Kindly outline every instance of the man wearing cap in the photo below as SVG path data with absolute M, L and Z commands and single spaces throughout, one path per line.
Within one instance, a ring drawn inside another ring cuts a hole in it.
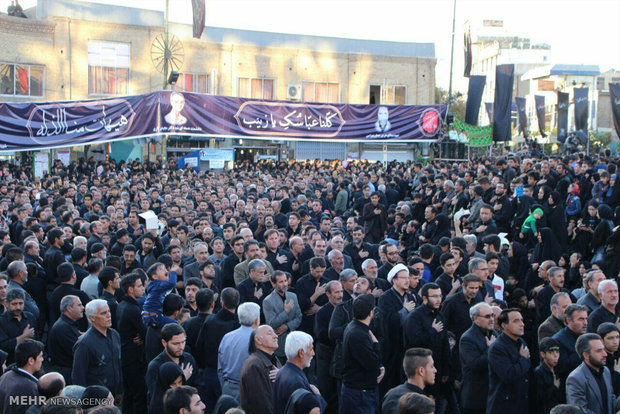
M 117 240 L 114 244 L 110 250 L 110 254 L 115 256 L 122 257 L 123 255 L 123 251 L 124 247 L 130 243 L 131 241 L 128 230 L 126 228 L 122 228 L 116 231 L 116 236 Z
M 555 406 L 564 402 L 560 377 L 556 375 L 555 368 L 558 363 L 560 352 L 560 347 L 558 342 L 554 339 L 549 337 L 541 340 L 539 344 L 540 358 L 540 365 L 535 369 L 534 374 L 535 387 L 536 393 L 535 398 L 536 406 L 539 413 L 547 413 Z
M 409 270 L 404 264 L 397 264 L 389 271 L 387 280 L 393 286 L 379 297 L 378 305 L 381 315 L 381 324 L 380 328 L 384 339 L 383 349 L 383 363 L 386 368 L 386 377 L 380 386 L 383 392 L 398 386 L 401 382 L 400 374 L 404 351 L 402 346 L 403 342 L 403 330 L 404 322 L 407 316 L 415 307 L 415 301 L 411 294 L 407 292 L 409 285 Z
M 366 241 L 370 243 L 380 243 L 385 237 L 385 233 L 387 229 L 387 215 L 386 208 L 383 204 L 379 204 L 380 196 L 378 192 L 373 192 L 370 197 L 370 203 L 364 205 L 362 212 L 362 219 L 364 222 L 364 232 L 366 235 Z

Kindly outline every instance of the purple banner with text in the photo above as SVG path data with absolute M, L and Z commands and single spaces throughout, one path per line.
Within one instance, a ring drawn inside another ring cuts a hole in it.
M 244 138 L 349 141 L 431 141 L 436 139 L 446 114 L 446 105 L 413 106 L 409 105 L 365 105 L 306 103 L 271 101 L 164 91 L 144 95 L 81 101 L 32 103 L 0 103 L 0 150 L 27 150 L 87 144 L 139 137 L 165 134 Z

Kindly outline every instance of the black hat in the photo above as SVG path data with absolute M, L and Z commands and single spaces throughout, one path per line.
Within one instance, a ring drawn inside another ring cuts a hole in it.
M 91 254 L 94 254 L 105 249 L 105 246 L 101 243 L 94 243 L 91 247 Z
M 124 236 L 129 234 L 128 230 L 124 228 L 122 228 L 116 231 L 116 238 L 119 239 Z
M 560 345 L 559 342 L 551 337 L 547 337 L 542 339 L 539 344 L 539 351 L 542 352 L 549 352 L 560 349 Z

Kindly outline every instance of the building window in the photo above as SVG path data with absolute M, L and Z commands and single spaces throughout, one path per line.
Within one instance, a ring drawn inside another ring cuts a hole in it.
M 43 66 L 12 64 L 8 64 L 0 63 L 0 95 L 23 96 L 39 97 L 43 96 L 43 81 L 44 71 Z
M 340 103 L 340 89 L 338 83 L 316 82 L 303 82 L 303 89 L 302 100 L 308 102 L 319 102 Z
M 254 78 L 239 78 L 238 87 L 238 96 L 241 97 L 257 99 L 265 99 L 270 100 L 274 99 L 274 79 Z
M 369 94 L 369 104 L 403 105 L 406 104 L 406 100 L 407 90 L 406 86 L 373 85 L 370 85 Z
M 89 95 L 121 95 L 128 94 L 129 73 L 130 63 L 130 45 L 126 43 L 121 43 L 101 41 L 88 41 L 89 84 Z
M 179 77 L 176 84 L 177 88 L 180 88 L 180 90 L 188 92 L 202 93 L 204 94 L 209 93 L 209 74 L 187 73 L 182 73 Z

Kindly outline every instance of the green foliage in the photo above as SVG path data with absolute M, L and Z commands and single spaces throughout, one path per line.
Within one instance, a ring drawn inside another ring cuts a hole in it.
M 463 95 L 459 92 L 453 90 L 453 101 L 450 106 L 451 113 L 461 118 L 461 119 L 465 119 L 465 115 L 466 101 Z M 448 91 L 445 90 L 439 87 L 435 87 L 435 104 L 448 104 Z

